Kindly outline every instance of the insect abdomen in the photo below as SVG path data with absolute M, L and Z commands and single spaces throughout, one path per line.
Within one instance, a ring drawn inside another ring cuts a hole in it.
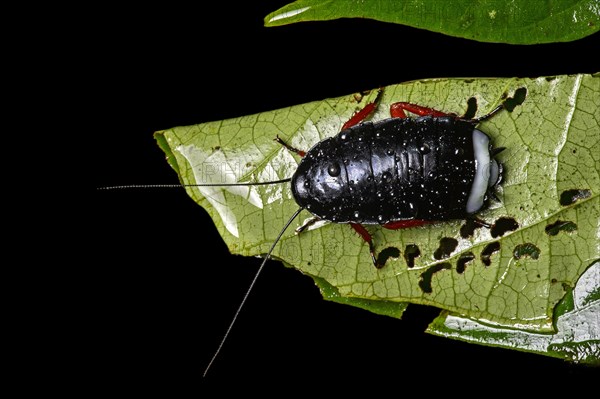
M 348 176 L 348 198 L 338 210 L 337 222 L 355 222 L 365 224 L 381 224 L 404 219 L 439 220 L 463 218 L 467 215 L 466 205 L 475 173 L 472 139 L 473 125 L 450 117 L 435 118 L 424 117 L 413 119 L 389 119 L 376 123 L 359 125 L 339 134 L 336 139 L 340 148 L 340 155 L 344 160 L 344 168 Z

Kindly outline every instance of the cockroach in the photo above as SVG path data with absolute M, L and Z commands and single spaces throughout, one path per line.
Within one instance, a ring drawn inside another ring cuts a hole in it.
M 302 159 L 292 177 L 275 181 L 219 184 L 191 184 L 182 186 L 243 186 L 264 185 L 290 182 L 292 194 L 299 208 L 284 225 L 264 258 L 204 374 L 205 375 L 218 355 L 263 268 L 284 233 L 303 209 L 314 215 L 295 231 L 299 233 L 318 221 L 348 224 L 367 242 L 374 267 L 379 267 L 372 238 L 364 225 L 380 225 L 389 229 L 409 228 L 440 221 L 472 218 L 474 214 L 484 209 L 502 179 L 503 167 L 494 157 L 505 148 L 494 148 L 490 137 L 476 127 L 479 123 L 490 118 L 504 108 L 503 103 L 481 117 L 473 118 L 461 117 L 407 102 L 391 103 L 389 118 L 373 122 L 365 121 L 376 109 L 382 94 L 380 90 L 375 100 L 353 115 L 343 126 L 337 135 L 322 140 L 306 151 L 293 148 L 277 136 L 275 140 Z M 180 187 L 183 185 L 156 185 L 152 187 Z M 408 118 L 406 112 L 417 114 L 416 118 Z

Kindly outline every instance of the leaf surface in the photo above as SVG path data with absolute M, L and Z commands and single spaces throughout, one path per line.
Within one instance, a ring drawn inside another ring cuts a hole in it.
M 522 0 L 513 1 L 497 0 L 465 0 L 443 1 L 419 0 L 400 1 L 386 0 L 297 0 L 268 15 L 265 19 L 265 26 L 277 26 L 298 22 L 331 20 L 341 18 L 369 18 L 385 22 L 396 23 L 479 41 L 518 44 L 529 44 L 573 41 L 595 33 L 600 29 L 600 3 L 596 0 L 564 0 L 545 2 Z
M 378 251 L 392 246 L 400 251 L 399 258 L 390 258 L 382 269 L 373 268 L 367 245 L 347 225 L 329 224 L 295 235 L 293 230 L 311 216 L 305 210 L 286 232 L 274 252 L 274 257 L 314 278 L 327 298 L 399 318 L 407 302 L 434 306 L 481 324 L 538 333 L 555 332 L 554 309 L 593 261 L 600 258 L 600 113 L 600 76 L 596 74 L 526 79 L 436 79 L 410 82 L 386 87 L 373 120 L 389 118 L 389 104 L 399 101 L 406 101 L 461 115 L 465 113 L 468 99 L 474 97 L 478 103 L 477 115 L 484 115 L 500 103 L 504 97 L 522 97 L 523 103 L 480 124 L 479 128 L 492 137 L 495 147 L 507 147 L 498 157 L 505 167 L 504 180 L 498 194 L 501 202 L 494 202 L 477 216 L 495 226 L 490 229 L 478 228 L 470 235 L 465 233 L 465 222 L 460 220 L 395 231 L 368 225 Z M 296 148 L 307 149 L 324 138 L 337 134 L 345 121 L 376 96 L 374 91 L 314 102 L 248 116 L 157 132 L 156 137 L 182 182 L 188 184 L 275 180 L 291 176 L 300 160 L 272 140 L 278 135 Z M 238 187 L 188 187 L 188 194 L 208 211 L 231 251 L 246 256 L 265 254 L 285 223 L 298 207 L 291 195 L 289 183 L 268 186 Z M 420 256 L 409 256 L 416 246 Z

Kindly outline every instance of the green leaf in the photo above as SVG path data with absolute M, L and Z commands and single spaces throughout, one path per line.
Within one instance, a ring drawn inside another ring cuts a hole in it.
M 478 104 L 477 115 L 484 115 L 509 96 L 524 100 L 479 125 L 479 129 L 491 136 L 496 147 L 507 147 L 497 158 L 505 165 L 504 181 L 498 193 L 500 199 L 477 216 L 496 225 L 491 229 L 479 228 L 467 236 L 464 221 L 454 221 L 395 231 L 369 226 L 378 251 L 391 247 L 400 250 L 399 258 L 390 258 L 382 269 L 373 268 L 367 245 L 346 225 L 326 224 L 296 236 L 292 230 L 311 216 L 305 210 L 285 233 L 274 251 L 274 257 L 315 278 L 325 295 L 331 299 L 399 317 L 407 302 L 434 306 L 485 325 L 539 333 L 555 333 L 553 310 L 561 299 L 569 292 L 592 261 L 600 257 L 600 127 L 600 74 L 524 79 L 434 79 L 387 86 L 373 120 L 388 118 L 390 103 L 406 101 L 461 115 L 466 112 L 468 98 L 475 98 Z M 183 184 L 253 181 L 270 181 L 291 176 L 300 160 L 273 140 L 278 135 L 296 148 L 308 149 L 323 138 L 337 134 L 352 114 L 374 99 L 374 91 L 299 105 L 254 115 L 157 132 L 156 136 Z M 298 208 L 287 184 L 245 187 L 187 187 L 188 194 L 209 212 L 232 253 L 253 256 L 266 253 L 288 219 Z M 414 257 L 416 247 L 421 255 Z
M 600 29 L 600 5 L 598 0 L 559 0 L 548 2 L 524 0 L 509 1 L 503 0 L 456 0 L 452 1 L 420 0 L 395 1 L 390 0 L 298 0 L 268 15 L 265 19 L 265 26 L 276 26 L 305 21 L 319 21 L 343 18 L 368 18 L 386 22 L 396 23 L 479 41 L 518 44 L 529 44 L 573 41 L 595 33 Z
M 429 327 L 427 332 L 437 335 L 486 345 L 490 345 L 544 354 L 576 362 L 600 365 L 600 262 L 596 261 L 580 278 L 574 289 L 570 290 L 557 307 L 556 315 L 556 334 L 544 334 L 492 326 L 477 322 L 462 316 L 443 312 Z

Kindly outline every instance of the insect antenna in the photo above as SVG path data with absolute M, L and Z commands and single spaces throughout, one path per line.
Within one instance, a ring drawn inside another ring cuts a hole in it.
M 290 177 L 285 179 L 265 182 L 253 182 L 231 183 L 208 183 L 186 184 L 149 184 L 145 185 L 141 184 L 125 185 L 100 187 L 96 189 L 98 190 L 130 189 L 143 188 L 170 188 L 193 187 L 217 187 L 240 186 L 250 186 L 265 185 L 283 183 L 292 181 Z
M 273 243 L 255 275 L 239 306 L 216 351 L 207 366 L 202 376 L 205 377 L 213 363 L 217 357 L 230 333 L 230 332 L 238 317 L 246 301 L 256 282 L 266 263 L 270 258 L 273 250 L 287 229 L 304 208 L 301 207 L 293 214 L 284 226 Z

